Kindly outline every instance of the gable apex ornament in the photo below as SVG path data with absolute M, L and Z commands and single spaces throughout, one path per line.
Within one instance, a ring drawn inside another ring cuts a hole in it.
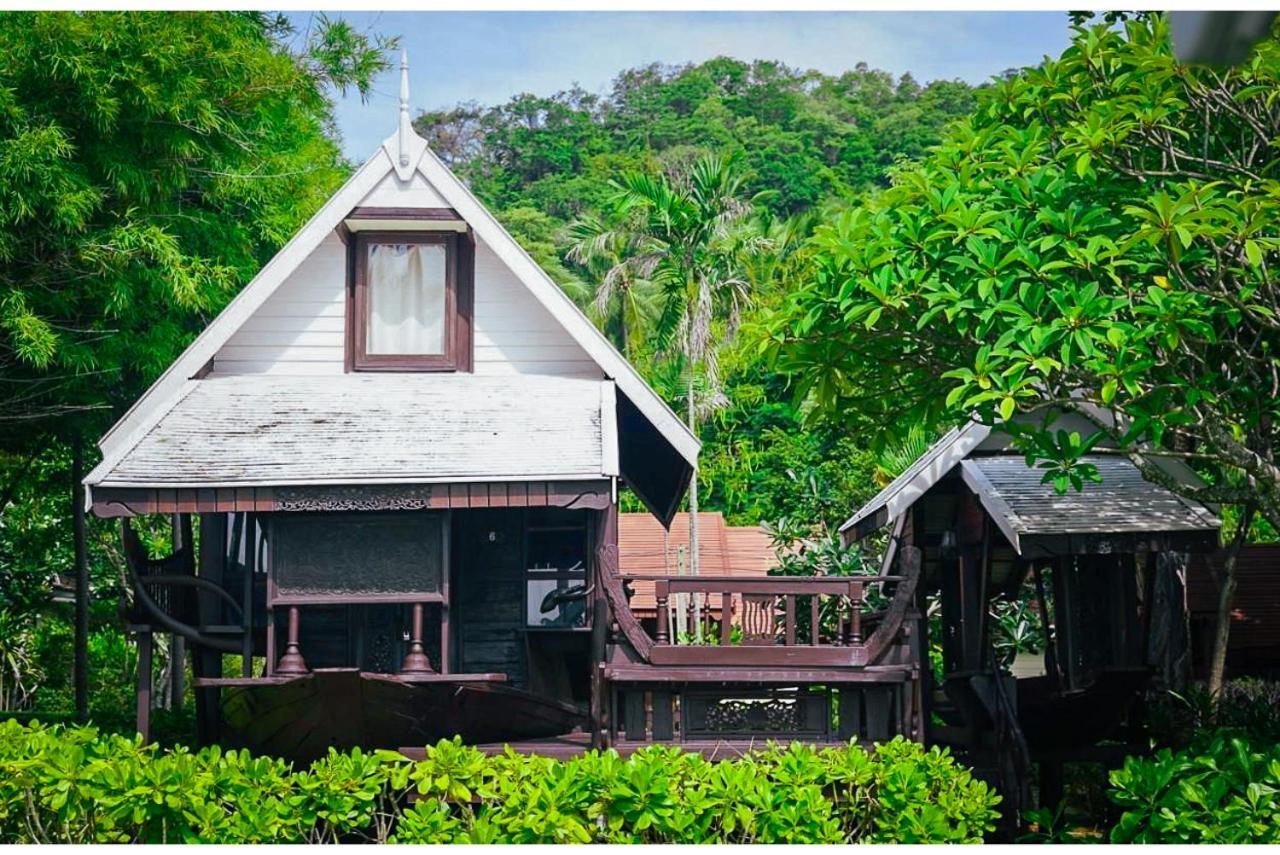
M 409 107 L 409 83 L 407 49 L 402 48 L 400 60 L 400 84 L 398 110 L 398 123 L 396 133 L 384 142 L 383 149 L 389 159 L 398 179 L 402 181 L 410 181 L 427 147 L 426 141 L 416 133 L 412 124 Z
M 407 49 L 402 48 L 400 66 L 399 134 L 399 155 L 398 162 L 401 167 L 408 167 L 409 161 L 408 142 L 412 129 L 409 117 L 409 86 Z

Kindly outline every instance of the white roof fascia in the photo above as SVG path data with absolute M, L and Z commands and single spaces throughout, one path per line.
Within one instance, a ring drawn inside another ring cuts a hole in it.
M 104 450 L 104 457 L 83 480 L 85 487 L 84 503 L 86 511 L 91 511 L 93 504 L 92 490 L 95 485 L 101 484 L 106 477 L 137 444 L 182 400 L 197 387 L 198 381 L 186 380 L 176 393 L 160 405 L 138 411 L 139 418 L 128 436 L 120 436 L 118 441 L 112 445 L 109 451 Z
M 105 460 L 112 458 L 133 434 L 138 427 L 152 417 L 151 409 L 173 395 L 201 369 L 239 328 L 276 290 L 343 220 L 347 215 L 392 169 L 392 160 L 381 147 L 316 213 L 298 232 L 257 274 L 99 441 Z
M 696 467 L 700 443 L 688 428 L 562 290 L 429 148 L 424 148 L 419 168 L 430 183 L 471 226 L 473 231 L 506 265 L 605 373 L 690 465 Z
M 851 538 L 851 530 L 865 518 L 882 511 L 884 515 L 882 524 L 895 520 L 976 448 L 990 434 L 990 428 L 976 421 L 971 421 L 949 432 L 934 444 L 903 473 L 841 525 L 838 530 L 846 544 Z
M 602 474 L 613 477 L 620 475 L 619 449 L 616 403 L 616 388 L 613 380 L 604 380 L 600 384 L 601 398 L 600 410 L 602 454 Z
M 1007 503 L 976 463 L 965 459 L 961 464 L 961 476 L 963 481 L 979 499 L 980 503 L 1012 546 L 1016 554 L 1022 555 L 1019 533 L 1015 526 L 1019 521 L 1019 517 Z
M 373 486 L 396 485 L 481 483 L 540 483 L 554 481 L 590 481 L 609 482 L 609 477 L 597 472 L 543 472 L 514 475 L 505 475 L 418 477 L 407 479 L 397 476 L 336 480 L 330 477 L 303 478 L 259 479 L 230 481 L 226 480 L 193 481 L 188 483 L 117 481 L 106 480 L 96 485 L 105 488 L 128 489 L 158 489 L 162 490 L 252 487 L 343 486 Z

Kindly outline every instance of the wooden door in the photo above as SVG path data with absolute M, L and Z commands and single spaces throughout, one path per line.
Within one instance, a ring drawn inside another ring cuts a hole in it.
M 524 547 L 523 512 L 517 509 L 474 509 L 454 511 L 451 546 L 453 606 L 451 615 L 456 627 L 457 671 L 464 673 L 500 672 L 506 674 L 511 685 L 522 687 L 526 685 L 526 667 L 523 641 L 524 577 L 522 556 Z

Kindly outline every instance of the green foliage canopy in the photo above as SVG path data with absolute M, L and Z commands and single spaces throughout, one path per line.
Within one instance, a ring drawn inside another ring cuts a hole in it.
M 621 72 L 605 98 L 575 88 L 549 96 L 523 94 L 491 109 L 472 104 L 421 114 L 415 124 L 437 153 L 467 180 L 486 203 L 499 210 L 526 204 L 565 220 L 605 207 L 611 178 L 618 173 L 657 166 L 676 169 L 709 152 L 740 159 L 745 170 L 747 196 L 770 190 L 769 208 L 778 215 L 799 213 L 828 199 L 884 184 L 885 169 L 900 157 L 918 157 L 938 139 L 944 124 L 969 112 L 974 104 L 972 87 L 960 81 L 934 81 L 923 87 L 908 75 L 897 78 L 863 63 L 838 76 L 798 70 L 774 61 L 745 62 L 721 56 L 700 64 L 669 67 L 656 64 Z
M 1031 458 L 1045 461 L 1060 489 L 1097 475 L 1077 459 L 1101 442 L 1188 461 L 1210 478 L 1208 489 L 1181 488 L 1199 499 L 1256 503 L 1270 521 L 1280 520 L 1280 471 L 1275 464 L 1280 294 L 1276 279 L 1279 201 L 1276 140 L 1280 137 L 1280 41 L 1267 39 L 1244 66 L 1223 71 L 1179 66 L 1171 56 L 1166 18 L 1156 15 L 1128 22 L 1123 32 L 1102 26 L 1078 30 L 1063 56 L 992 87 L 971 119 L 954 125 L 938 149 L 920 163 L 897 170 L 890 190 L 826 223 L 814 237 L 814 270 L 771 327 L 773 353 L 829 413 L 858 412 L 889 433 L 911 424 L 960 423 L 972 413 L 1013 433 Z M 1051 429 L 1053 412 L 1078 412 L 1095 426 L 1091 436 L 1069 436 Z M 1148 477 L 1180 489 L 1160 468 L 1144 466 Z

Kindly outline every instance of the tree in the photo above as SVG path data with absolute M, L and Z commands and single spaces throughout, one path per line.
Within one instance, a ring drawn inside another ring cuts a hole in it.
M 80 413 L 104 412 L 127 405 L 342 180 L 348 169 L 333 138 L 328 86 L 367 88 L 384 63 L 383 45 L 353 31 L 345 24 L 321 19 L 297 54 L 288 49 L 285 20 L 258 13 L 180 14 L 126 13 L 10 13 L 0 19 L 0 179 L 7 190 L 0 199 L 0 430 L 0 447 L 26 445 Z
M 624 262 L 640 251 L 642 235 L 625 227 L 627 213 L 623 205 L 614 204 L 603 214 L 589 214 L 570 224 L 565 232 L 569 245 L 567 258 L 584 268 L 596 284 L 589 308 L 593 320 L 610 335 L 621 353 L 630 359 L 638 355 L 639 347 L 652 327 L 658 313 L 658 296 L 653 282 L 637 276 L 633 266 Z
M 685 377 L 685 403 L 689 429 L 696 434 L 699 418 L 722 403 L 713 330 L 718 320 L 724 319 L 729 336 L 736 327 L 747 296 L 747 281 L 742 274 L 742 258 L 764 247 L 764 240 L 745 231 L 756 200 L 743 198 L 743 178 L 730 160 L 705 155 L 679 176 L 628 172 L 618 180 L 617 213 L 623 223 L 621 228 L 597 234 L 597 243 L 622 247 L 627 254 L 606 273 L 605 280 L 646 280 L 660 288 L 662 307 L 655 328 L 657 348 L 677 356 Z M 691 570 L 697 572 L 697 530 L 698 488 L 696 471 L 689 487 Z M 705 388 L 700 400 L 696 390 L 700 378 Z M 591 228 L 580 223 L 579 230 Z
M 911 424 L 959 423 L 973 415 L 1006 431 L 1061 490 L 1098 476 L 1081 456 L 1110 446 L 1134 459 L 1148 478 L 1193 499 L 1253 508 L 1274 526 L 1280 524 L 1280 470 L 1276 458 L 1280 409 L 1280 299 L 1276 138 L 1280 133 L 1280 44 L 1273 38 L 1260 45 L 1249 63 L 1227 71 L 1182 67 L 1172 58 L 1164 15 L 1128 21 L 1123 32 L 1101 26 L 1078 30 L 1063 56 L 999 83 L 983 94 L 977 114 L 953 127 L 937 150 L 918 165 L 901 167 L 888 191 L 826 224 L 815 236 L 813 275 L 772 327 L 775 355 L 829 413 L 857 412 L 891 433 Z M 1064 411 L 1080 414 L 1094 427 L 1087 437 L 1054 430 L 1053 416 Z M 1207 482 L 1198 486 L 1170 476 L 1168 462 L 1191 465 Z
M 90 584 L 89 545 L 80 481 L 89 465 L 84 440 L 107 424 L 113 411 L 128 406 L 249 278 L 333 191 L 348 171 L 334 138 L 329 86 L 367 92 L 390 44 L 321 18 L 295 53 L 287 45 L 290 30 L 285 19 L 258 13 L 7 13 L 0 21 L 0 183 L 0 427 L 0 466 L 15 460 L 0 476 L 0 513 L 13 520 L 8 507 L 37 457 L 60 460 L 65 514 L 72 517 L 72 544 L 62 538 L 54 562 L 15 555 L 14 564 L 34 564 L 35 574 L 8 567 L 4 576 L 36 583 L 41 592 L 58 565 L 77 569 L 75 701 L 81 719 L 87 714 L 87 648 Z M 15 533 L 0 525 L 0 556 L 10 552 Z M 34 590 L 4 597 L 28 604 L 42 600 Z

